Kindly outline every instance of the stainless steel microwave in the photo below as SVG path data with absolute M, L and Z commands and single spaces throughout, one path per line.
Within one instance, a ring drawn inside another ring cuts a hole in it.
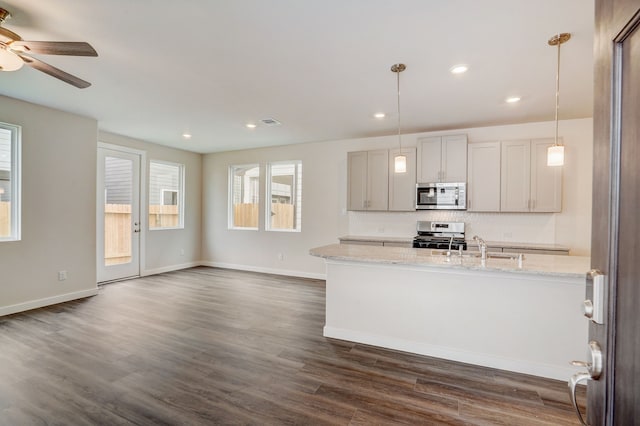
M 466 210 L 466 183 L 418 183 L 416 186 L 416 210 Z

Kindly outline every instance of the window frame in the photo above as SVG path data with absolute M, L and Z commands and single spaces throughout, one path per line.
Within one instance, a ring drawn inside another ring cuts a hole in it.
M 170 166 L 178 167 L 179 171 L 178 184 L 178 189 L 176 190 L 171 189 L 168 191 L 174 191 L 178 193 L 177 197 L 178 207 L 178 226 L 156 227 L 152 227 L 150 221 L 148 221 L 148 227 L 149 231 L 157 231 L 168 230 L 185 229 L 185 223 L 184 213 L 185 205 L 185 184 L 186 168 L 185 164 L 155 159 L 150 159 L 149 162 L 149 182 L 148 180 L 149 201 L 147 205 L 148 210 L 150 210 L 151 204 L 151 192 L 153 163 Z M 163 195 L 166 188 L 160 187 L 160 201 L 159 205 L 164 205 Z
M 8 123 L 0 122 L 0 128 L 10 131 L 11 135 L 10 147 L 11 151 L 10 166 L 10 170 L 9 174 L 10 178 L 11 197 L 10 222 L 10 232 L 9 236 L 5 237 L 0 236 L 0 242 L 21 241 L 21 169 L 22 155 L 21 150 L 22 141 L 21 134 L 22 128 L 21 126 Z
M 302 160 L 286 160 L 284 161 L 276 161 L 267 163 L 265 169 L 266 173 L 264 214 L 265 220 L 265 231 L 274 232 L 302 232 Z M 272 197 L 272 166 L 277 166 L 280 165 L 290 165 L 294 166 L 294 178 L 292 194 L 294 208 L 295 214 L 295 228 L 290 229 L 284 228 L 272 228 L 271 223 L 272 211 L 271 213 Z M 300 196 L 298 201 L 298 192 Z
M 258 211 L 260 211 L 260 180 L 262 173 L 262 166 L 258 163 L 249 163 L 245 164 L 233 164 L 228 167 L 228 203 L 227 216 L 228 218 L 227 229 L 232 230 L 258 231 L 260 228 L 260 222 L 258 214 L 258 223 L 256 227 L 248 227 L 236 226 L 234 220 L 234 183 L 235 171 L 239 169 L 245 169 L 249 170 L 254 168 L 258 168 L 258 189 L 256 192 L 258 196 Z

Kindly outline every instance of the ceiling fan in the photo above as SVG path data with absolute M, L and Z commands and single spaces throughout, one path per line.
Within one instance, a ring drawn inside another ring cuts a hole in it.
M 82 56 L 98 57 L 97 53 L 92 46 L 85 42 L 65 42 L 43 41 L 25 41 L 17 34 L 1 26 L 3 22 L 12 16 L 7 10 L 0 8 L 0 71 L 14 71 L 20 69 L 25 63 L 35 69 L 50 75 L 78 88 L 90 87 L 90 83 L 33 57 L 27 55 L 27 53 L 55 55 Z

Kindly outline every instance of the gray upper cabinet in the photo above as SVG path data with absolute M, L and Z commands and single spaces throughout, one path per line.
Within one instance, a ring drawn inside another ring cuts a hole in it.
M 388 166 L 389 174 L 389 202 L 388 211 L 415 211 L 416 203 L 415 197 L 416 195 L 416 147 L 402 148 L 402 154 L 407 157 L 407 171 L 404 173 L 394 173 L 394 157 L 399 154 L 400 149 L 393 149 L 389 151 L 389 162 Z
M 436 182 L 467 182 L 467 135 L 446 135 L 444 136 L 420 138 L 417 144 L 417 182 L 425 183 Z
M 500 198 L 501 192 L 501 183 L 500 179 L 501 165 L 501 145 L 499 141 L 494 142 L 472 143 L 468 145 L 468 175 L 467 198 L 467 210 L 477 212 L 499 212 L 501 208 Z
M 510 212 L 528 212 L 530 208 L 530 165 L 531 161 L 530 152 L 530 141 L 503 141 L 501 153 L 501 211 Z
M 510 141 L 503 141 L 501 147 L 501 212 L 560 212 L 562 200 L 562 167 L 551 167 L 546 165 L 547 148 L 553 144 L 553 138 L 542 139 Z
M 388 210 L 389 176 L 389 154 L 388 150 L 376 150 L 370 151 L 348 152 L 348 173 L 347 206 L 348 210 L 373 210 L 384 211 Z
M 546 165 L 547 155 L 547 149 L 554 144 L 554 139 L 549 138 L 545 139 L 536 139 L 531 141 L 531 177 L 530 190 L 532 202 L 531 211 L 538 212 L 560 212 L 562 208 L 562 176 L 563 166 L 551 167 Z

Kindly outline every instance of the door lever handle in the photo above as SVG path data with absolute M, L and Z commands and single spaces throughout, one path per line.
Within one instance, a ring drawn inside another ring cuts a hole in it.
M 578 407 L 576 397 L 576 388 L 579 382 L 590 380 L 598 380 L 602 374 L 603 368 L 603 355 L 600 345 L 595 341 L 589 341 L 589 354 L 592 362 L 582 361 L 571 361 L 571 365 L 586 368 L 588 372 L 581 372 L 573 375 L 568 382 L 570 397 L 572 404 L 582 425 L 587 426 Z
M 579 419 L 580 423 L 584 426 L 588 426 L 584 420 L 577 404 L 576 393 L 576 388 L 578 384 L 583 381 L 591 379 L 591 373 L 575 373 L 571 378 L 569 382 L 570 397 L 573 406 Z

